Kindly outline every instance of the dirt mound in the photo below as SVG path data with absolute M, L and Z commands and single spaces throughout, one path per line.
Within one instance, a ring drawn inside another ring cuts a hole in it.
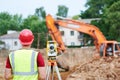
M 76 67 L 75 71 L 68 76 L 66 80 L 120 80 L 120 58 L 105 58 L 107 59 L 102 58 L 98 60 L 96 60 L 94 59 L 83 64 L 77 67 Z
M 95 47 L 86 47 L 82 48 L 73 48 L 75 49 L 70 48 L 65 51 L 67 52 L 57 57 L 57 62 L 59 66 L 60 67 L 65 69 L 68 70 L 72 69 L 75 65 L 81 64 L 86 62 L 87 61 L 91 60 L 91 57 L 92 59 L 94 52 L 95 54 Z

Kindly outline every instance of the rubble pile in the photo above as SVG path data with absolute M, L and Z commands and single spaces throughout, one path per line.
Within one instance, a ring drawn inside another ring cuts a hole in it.
M 66 80 L 120 80 L 120 58 L 114 58 L 108 57 L 110 58 L 103 58 L 96 60 L 97 59 L 92 59 L 92 60 L 82 64 L 81 65 L 76 67 L 75 71 L 68 76 Z

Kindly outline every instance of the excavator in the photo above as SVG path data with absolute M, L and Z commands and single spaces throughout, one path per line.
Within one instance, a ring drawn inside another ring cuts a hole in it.
M 107 40 L 103 34 L 99 29 L 99 28 L 93 25 L 83 22 L 77 20 L 67 19 L 69 18 L 54 19 L 49 13 L 46 17 L 46 23 L 49 34 L 51 35 L 52 39 L 58 43 L 58 51 L 64 53 L 64 52 L 66 49 L 66 47 L 62 39 L 61 32 L 59 30 L 58 26 L 70 29 L 86 34 L 90 35 L 93 39 L 94 40 L 94 44 L 96 49 L 99 54 L 100 57 L 104 57 L 111 56 L 118 57 L 120 54 L 120 43 L 116 41 L 112 40 L 111 41 Z

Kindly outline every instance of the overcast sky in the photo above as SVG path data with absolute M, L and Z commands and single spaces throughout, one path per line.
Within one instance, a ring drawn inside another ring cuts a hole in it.
M 27 17 L 29 15 L 34 14 L 36 8 L 42 7 L 43 6 L 48 15 L 49 14 L 54 15 L 56 14 L 58 9 L 58 5 L 64 5 L 68 7 L 69 9 L 68 16 L 72 16 L 80 13 L 81 10 L 85 10 L 86 9 L 85 6 L 84 6 L 87 0 L 0 0 L 0 12 L 2 12 L 6 11 L 10 13 L 11 14 L 21 14 L 24 16 L 22 17 Z

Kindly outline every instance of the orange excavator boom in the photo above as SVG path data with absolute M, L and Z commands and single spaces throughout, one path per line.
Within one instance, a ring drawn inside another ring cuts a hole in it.
M 47 15 L 49 16 L 46 16 L 46 20 L 48 31 L 50 34 L 53 40 L 57 42 L 58 44 L 58 52 L 65 51 L 65 46 L 62 39 L 60 31 L 59 31 L 55 25 L 55 22 L 51 15 Z
M 96 26 L 92 25 L 82 22 L 75 20 L 68 19 L 60 20 L 54 20 L 51 15 L 47 15 L 46 17 L 46 21 L 48 30 L 51 35 L 52 39 L 56 41 L 59 45 L 60 50 L 64 51 L 65 50 L 65 46 L 62 39 L 60 31 L 58 30 L 55 24 L 59 25 L 59 26 L 67 28 L 78 31 L 79 32 L 81 32 L 89 35 L 94 39 L 94 43 L 97 49 L 99 50 L 99 48 L 102 42 L 106 41 L 106 39 L 102 33 Z

